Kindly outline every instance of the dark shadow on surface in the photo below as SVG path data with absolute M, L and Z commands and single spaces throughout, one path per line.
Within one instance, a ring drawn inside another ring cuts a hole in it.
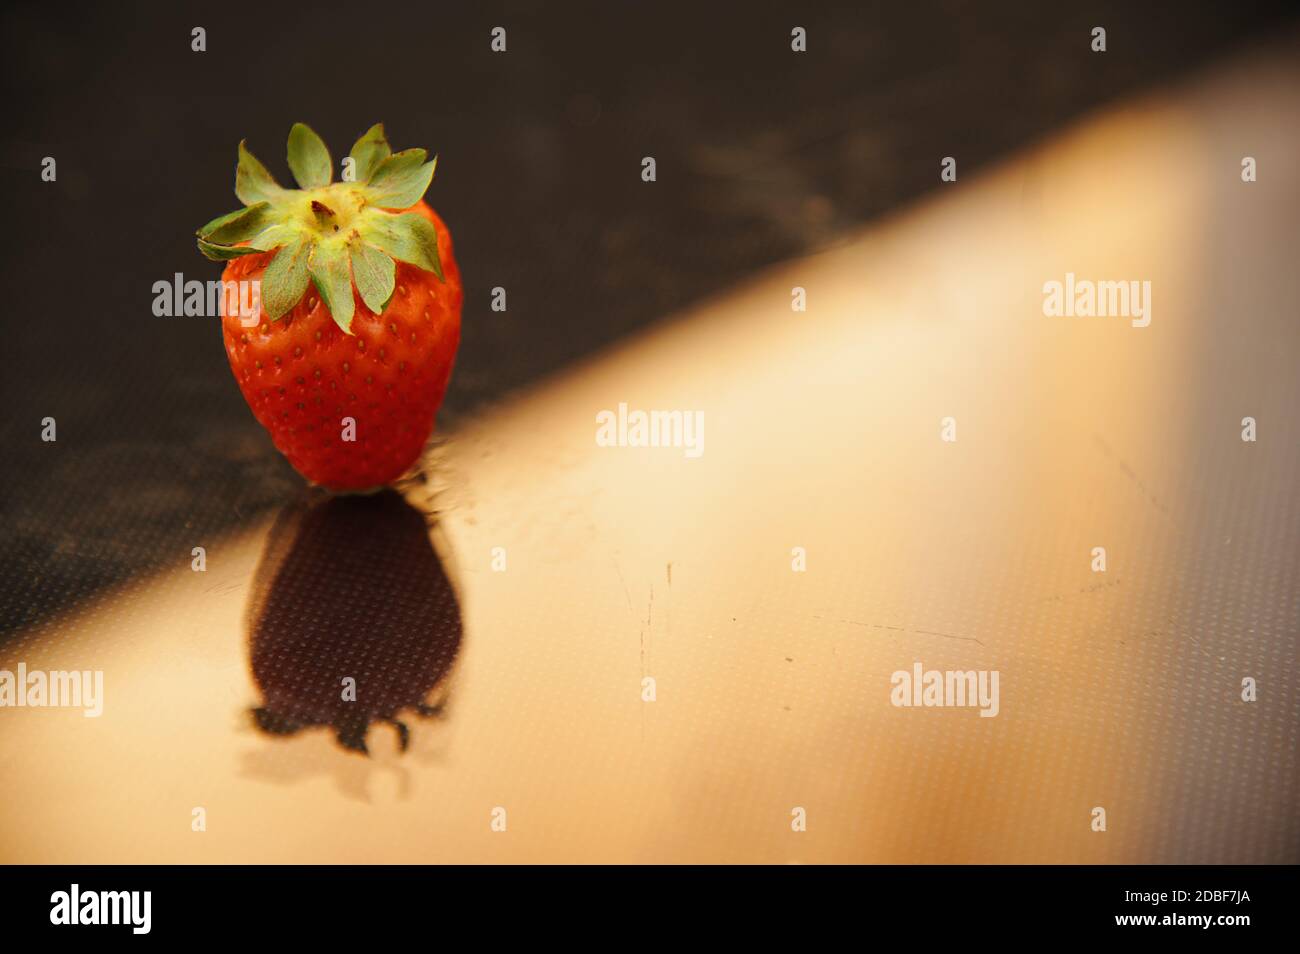
M 367 732 L 376 722 L 392 726 L 404 751 L 410 738 L 405 715 L 434 716 L 441 713 L 447 680 L 462 643 L 462 621 L 456 593 L 432 542 L 425 516 L 394 490 L 367 496 L 326 497 L 317 495 L 282 512 L 270 534 L 256 577 L 247 617 L 251 670 L 263 701 L 252 710 L 255 724 L 267 734 L 289 735 L 314 725 L 331 728 L 342 746 L 365 754 Z

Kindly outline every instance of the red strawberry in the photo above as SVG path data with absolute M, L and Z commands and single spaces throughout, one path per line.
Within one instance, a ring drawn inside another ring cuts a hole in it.
M 458 345 L 463 291 L 449 233 L 438 215 L 421 200 L 437 166 L 421 148 L 391 153 L 381 124 L 373 127 L 351 149 L 354 180 L 331 184 L 332 161 L 321 139 L 304 124 L 295 124 L 288 139 L 288 163 L 301 189 L 282 189 L 241 142 L 235 192 L 246 207 L 210 222 L 199 231 L 199 249 L 210 259 L 227 261 L 223 282 L 260 282 L 260 303 L 240 317 L 241 285 L 226 285 L 223 334 L 231 367 L 246 401 L 277 447 L 307 480 L 337 490 L 373 489 L 391 483 L 414 465 L 429 436 L 446 390 Z M 250 302 L 250 286 L 243 286 L 243 302 Z

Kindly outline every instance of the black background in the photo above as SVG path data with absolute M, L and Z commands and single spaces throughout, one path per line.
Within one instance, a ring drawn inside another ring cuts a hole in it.
M 1103 935 L 1135 943 L 1154 939 L 1183 946 L 1199 941 L 1220 950 L 1279 939 L 1288 925 L 1294 870 L 1284 866 L 894 866 L 841 871 L 825 866 L 787 865 L 776 869 L 732 868 L 726 877 L 745 899 L 721 891 L 712 872 L 672 866 L 662 872 L 603 870 L 599 878 L 555 867 L 539 880 L 535 868 L 417 867 L 173 867 L 13 868 L 14 889 L 0 897 L 8 937 L 70 942 L 166 943 L 201 932 L 206 941 L 286 942 L 330 948 L 355 939 L 372 950 L 408 940 L 413 930 L 451 926 L 500 941 L 512 927 L 523 945 L 554 939 L 603 941 L 622 933 L 637 940 L 688 933 L 696 940 L 743 948 L 779 939 L 793 947 L 832 948 L 848 937 L 907 936 L 927 946 L 992 946 L 1002 941 Z M 81 891 L 151 890 L 151 932 L 135 936 L 127 926 L 52 926 L 49 919 L 54 891 L 67 892 L 74 881 Z M 644 925 L 627 928 L 628 897 L 657 875 L 675 896 Z M 1116 916 L 1248 916 L 1249 924 L 1198 926 L 1116 925 Z M 1153 904 L 1126 899 L 1126 892 L 1159 892 L 1235 891 L 1237 900 Z
M 1023 0 L 1009 3 L 610 3 L 24 5 L 5 8 L 0 59 L 8 112 L 1 151 L 6 224 L 0 555 L 0 635 L 73 606 L 106 585 L 190 560 L 190 547 L 284 502 L 302 482 L 272 448 L 232 385 L 215 319 L 153 317 L 153 284 L 176 273 L 206 281 L 220 272 L 194 250 L 193 229 L 237 204 L 232 191 L 236 145 L 242 137 L 284 183 L 284 140 L 294 120 L 312 124 L 338 159 L 371 123 L 384 120 L 395 149 L 421 145 L 441 155 L 429 200 L 450 226 L 466 287 L 463 342 L 441 426 L 696 299 L 726 288 L 761 266 L 832 243 L 847 230 L 937 186 L 939 158 L 956 155 L 963 176 L 1116 97 L 1174 79 L 1277 27 L 1288 4 L 1055 4 Z M 809 53 L 793 54 L 788 41 L 792 25 L 808 28 Z M 1108 53 L 1089 51 L 1090 29 L 1108 29 Z M 658 182 L 641 182 L 640 159 L 657 158 Z M 490 311 L 489 291 L 507 288 L 509 311 Z M 490 30 L 508 30 L 508 53 L 490 51 Z M 58 442 L 42 443 L 40 420 L 57 418 Z M 57 183 L 39 178 L 44 155 L 58 160 Z M 195 25 L 207 29 L 207 52 L 190 50 Z

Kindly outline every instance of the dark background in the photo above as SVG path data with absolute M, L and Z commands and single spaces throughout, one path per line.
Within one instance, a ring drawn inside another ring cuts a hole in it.
M 140 573 L 189 563 L 191 548 L 285 501 L 301 483 L 251 417 L 230 377 L 215 319 L 154 317 L 152 285 L 175 274 L 206 281 L 220 275 L 193 247 L 194 228 L 238 205 L 231 189 L 240 138 L 285 182 L 284 140 L 294 120 L 312 124 L 338 159 L 369 124 L 384 120 L 395 149 L 421 145 L 441 155 L 428 197 L 451 228 L 466 287 L 463 342 L 441 426 L 767 264 L 834 242 L 846 230 L 936 187 L 940 157 L 956 155 L 962 177 L 1116 97 L 1170 81 L 1277 27 L 1290 4 L 1022 3 L 795 4 L 791 3 L 350 4 L 9 6 L 2 15 L 0 63 L 9 110 L 1 150 L 7 218 L 0 533 L 0 637 Z M 491 312 L 488 292 L 497 284 L 508 289 L 509 311 Z M 808 28 L 809 53 L 790 52 L 790 29 Z M 1108 30 L 1108 53 L 1089 51 L 1090 29 Z M 490 52 L 490 29 L 508 30 L 508 53 Z M 658 182 L 641 182 L 640 159 L 657 158 Z M 57 418 L 58 442 L 40 441 L 40 420 Z M 39 178 L 44 155 L 58 160 L 57 183 Z M 207 29 L 207 52 L 191 52 L 192 27 Z

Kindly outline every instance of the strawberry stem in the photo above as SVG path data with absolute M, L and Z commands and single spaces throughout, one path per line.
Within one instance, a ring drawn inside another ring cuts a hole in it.
M 271 320 L 277 320 L 298 304 L 310 284 L 316 284 L 339 327 L 350 334 L 353 285 L 372 312 L 381 313 L 391 295 L 396 260 L 442 276 L 435 228 L 420 214 L 406 211 L 420 202 L 431 181 L 436 165 L 422 148 L 392 153 L 380 124 L 376 124 L 355 144 L 349 157 L 356 178 L 332 184 L 329 153 L 317 135 L 303 124 L 295 124 L 290 134 L 289 164 L 302 189 L 283 189 L 241 141 L 235 193 L 248 208 L 216 218 L 197 231 L 199 249 L 211 260 L 224 261 L 240 255 L 283 249 L 263 274 L 262 303 Z

